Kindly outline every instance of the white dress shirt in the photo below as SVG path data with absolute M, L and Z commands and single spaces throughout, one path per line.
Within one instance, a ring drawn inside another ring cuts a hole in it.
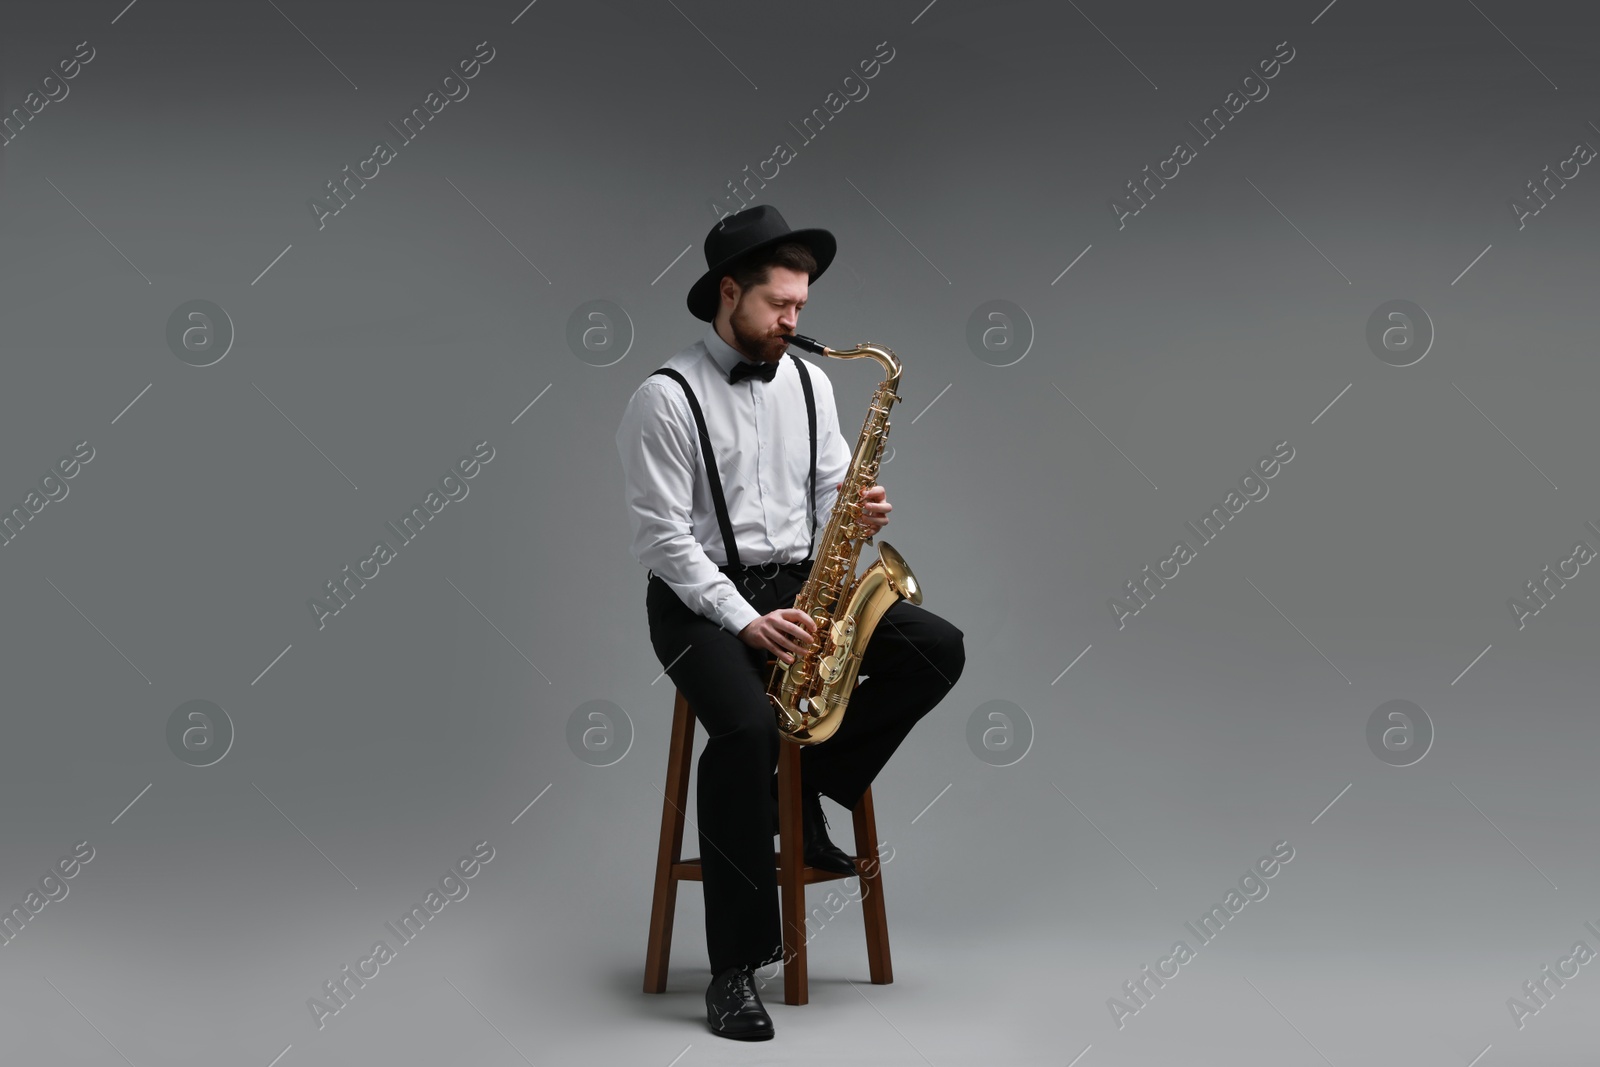
M 832 384 L 815 362 L 807 360 L 816 408 L 817 434 L 816 498 L 807 503 L 810 445 L 805 398 L 793 352 L 785 355 L 772 382 L 749 378 L 731 385 L 728 372 L 745 357 L 722 339 L 711 325 L 703 337 L 675 354 L 663 365 L 681 373 L 693 389 L 705 419 L 741 564 L 796 563 L 810 558 L 813 514 L 820 542 L 853 451 L 840 434 Z M 631 555 L 661 578 L 689 608 L 736 634 L 761 615 L 718 568 L 729 562 L 708 484 L 696 423 L 681 384 L 667 375 L 648 375 L 631 396 L 615 437 L 625 476 L 625 500 L 632 525 Z

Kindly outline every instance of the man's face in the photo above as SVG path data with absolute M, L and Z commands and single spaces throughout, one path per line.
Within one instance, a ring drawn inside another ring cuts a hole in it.
M 787 346 L 781 335 L 792 335 L 797 328 L 798 316 L 807 299 L 809 277 L 806 273 L 779 266 L 772 266 L 766 283 L 750 287 L 742 292 L 730 315 L 729 324 L 738 349 L 750 357 L 765 362 L 775 362 L 782 358 Z

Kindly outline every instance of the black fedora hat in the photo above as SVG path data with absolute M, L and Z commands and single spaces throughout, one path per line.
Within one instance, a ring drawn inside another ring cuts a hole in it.
M 818 264 L 810 277 L 811 282 L 820 277 L 836 254 L 836 241 L 832 233 L 823 229 L 791 230 L 777 209 L 769 205 L 756 205 L 727 216 L 710 230 L 703 244 L 708 270 L 692 285 L 687 297 L 687 309 L 698 319 L 709 322 L 715 318 L 720 302 L 720 280 L 745 256 L 786 242 L 794 242 L 807 246 Z

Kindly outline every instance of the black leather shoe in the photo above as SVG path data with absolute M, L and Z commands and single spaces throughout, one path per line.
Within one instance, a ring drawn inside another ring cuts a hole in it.
M 820 794 L 804 790 L 802 800 L 804 819 L 804 862 L 809 866 L 837 873 L 856 874 L 857 870 L 853 859 L 846 853 L 831 842 L 826 833 L 827 820 L 821 806 Z
M 708 1027 L 716 1035 L 738 1040 L 765 1040 L 774 1037 L 773 1024 L 760 999 L 753 982 L 753 968 L 747 964 L 723 970 L 713 978 L 706 993 Z

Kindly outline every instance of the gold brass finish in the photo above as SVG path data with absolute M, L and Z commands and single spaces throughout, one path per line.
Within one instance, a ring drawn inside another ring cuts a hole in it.
M 809 614 L 818 625 L 813 647 L 801 650 L 789 664 L 773 659 L 766 687 L 782 738 L 795 744 L 814 744 L 827 740 L 840 726 L 869 640 L 881 617 L 899 597 L 921 605 L 921 587 L 903 557 L 887 541 L 879 544 L 879 558 L 858 578 L 855 572 L 862 545 L 873 543 L 871 529 L 861 524 L 861 491 L 875 483 L 888 430 L 890 409 L 896 400 L 902 364 L 890 349 L 866 342 L 845 350 L 835 350 L 798 335 L 785 339 L 816 354 L 846 359 L 871 358 L 881 363 L 886 375 L 874 394 L 842 486 L 817 551 L 812 569 L 792 606 Z

